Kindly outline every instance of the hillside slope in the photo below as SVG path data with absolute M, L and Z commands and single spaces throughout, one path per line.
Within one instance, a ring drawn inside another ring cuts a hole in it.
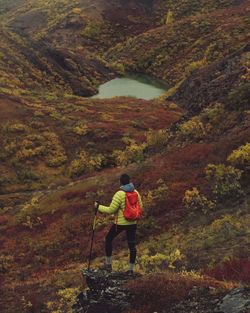
M 56 312 L 69 312 L 75 296 L 83 286 L 79 272 L 87 260 L 93 216 L 93 204 L 96 199 L 108 204 L 114 192 L 119 188 L 118 180 L 121 173 L 128 172 L 143 198 L 145 215 L 138 228 L 138 257 L 137 270 L 146 276 L 131 287 L 134 292 L 143 291 L 152 303 L 165 303 L 167 293 L 174 294 L 173 310 L 178 310 L 178 301 L 184 300 L 187 291 L 198 284 L 198 294 L 203 298 L 208 295 L 201 287 L 213 286 L 211 299 L 224 288 L 229 289 L 240 284 L 249 285 L 249 217 L 250 197 L 249 174 L 250 165 L 249 64 L 249 0 L 197 1 L 147 0 L 133 1 L 104 0 L 58 1 L 23 0 L 13 1 L 0 0 L 1 29 L 0 62 L 0 169 L 2 174 L 0 178 L 0 281 L 0 311 L 5 313 Z M 94 94 L 101 83 L 119 75 L 126 75 L 126 71 L 145 73 L 164 81 L 170 87 L 162 97 L 149 101 L 126 97 L 107 99 L 82 98 Z M 99 266 L 103 255 L 103 239 L 113 218 L 99 215 L 93 254 L 93 267 Z M 127 247 L 123 239 L 115 244 L 114 269 L 127 270 Z M 172 12 L 174 18 L 171 23 L 165 24 L 167 12 Z M 145 312 L 145 305 L 139 301 L 136 313 Z M 160 288 L 148 288 L 149 280 L 156 285 Z M 155 272 L 163 272 L 161 280 Z
M 249 41 L 250 2 L 247 0 L 242 2 L 239 5 L 203 14 L 199 14 L 175 21 L 171 24 L 155 28 L 138 36 L 130 38 L 126 41 L 117 45 L 106 52 L 105 56 L 108 61 L 118 61 L 124 63 L 126 70 L 142 72 L 149 74 L 166 81 L 171 88 L 187 77 L 194 70 L 198 68 L 205 67 L 213 62 L 219 60 L 225 56 L 236 51 Z

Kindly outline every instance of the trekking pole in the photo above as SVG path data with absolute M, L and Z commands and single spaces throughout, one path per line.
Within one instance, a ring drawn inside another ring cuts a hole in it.
M 92 229 L 91 243 L 90 248 L 88 263 L 88 271 L 90 270 L 90 266 L 92 254 L 93 244 L 95 231 L 97 218 L 98 207 L 96 208 L 95 209 L 95 213 Z M 96 202 L 98 202 L 97 200 Z

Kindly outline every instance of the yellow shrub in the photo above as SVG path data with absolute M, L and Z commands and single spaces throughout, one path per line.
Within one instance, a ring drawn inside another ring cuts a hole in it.
M 242 176 L 242 171 L 231 166 L 225 166 L 224 164 L 220 164 L 216 165 L 214 164 L 210 164 L 206 167 L 205 171 L 207 179 L 212 183 L 212 191 L 217 197 L 222 198 L 228 196 L 229 196 L 233 197 L 242 194 L 242 190 L 240 182 L 241 174 Z
M 206 135 L 206 130 L 204 125 L 199 118 L 200 117 L 195 117 L 189 120 L 190 121 L 185 122 L 179 126 L 179 136 L 184 139 L 201 139 L 205 137 Z
M 5 126 L 6 131 L 13 133 L 23 132 L 27 131 L 28 127 L 25 125 L 21 123 L 18 123 L 14 124 L 9 124 Z
M 216 204 L 215 202 L 207 199 L 204 195 L 200 194 L 199 190 L 195 187 L 194 187 L 190 190 L 186 190 L 183 200 L 183 203 L 186 208 L 191 211 L 201 211 L 206 214 L 208 211 L 215 208 Z
M 206 65 L 206 60 L 204 59 L 196 61 L 190 63 L 185 69 L 185 73 L 187 77 L 188 76 L 194 71 L 197 69 L 198 69 Z
M 16 158 L 19 162 L 20 161 L 32 158 L 38 156 L 42 155 L 44 152 L 44 147 L 39 147 L 27 149 L 28 148 L 22 147 L 16 154 Z
M 100 35 L 103 25 L 99 22 L 89 21 L 87 25 L 83 31 L 82 30 L 82 35 L 90 38 L 94 38 Z
M 225 215 L 223 218 L 215 220 L 211 225 L 211 231 L 216 232 L 220 232 L 226 229 L 233 228 L 236 230 L 240 230 L 241 228 L 241 223 L 235 219 L 230 215 Z
M 34 311 L 32 310 L 33 306 L 32 303 L 23 296 L 22 295 L 21 300 L 22 312 L 25 313 L 31 312 L 31 310 Z
M 167 14 L 166 17 L 165 23 L 166 25 L 170 25 L 173 24 L 174 20 L 173 12 L 169 9 Z
M 48 309 L 50 313 L 62 313 L 66 312 L 68 313 L 72 313 L 74 312 L 72 308 L 72 307 L 76 302 L 76 298 L 77 296 L 80 292 L 80 288 L 64 288 L 66 289 L 62 289 L 57 292 L 57 296 L 59 297 L 59 301 L 55 302 L 50 301 L 48 302 L 47 303 L 47 309 Z
M 170 137 L 170 133 L 166 130 L 164 129 L 160 129 L 162 130 L 151 130 L 146 133 L 146 142 L 147 146 L 152 147 L 161 147 L 167 144 Z
M 72 13 L 76 14 L 80 14 L 82 12 L 81 8 L 73 8 L 72 11 Z
M 47 165 L 53 167 L 57 167 L 62 165 L 67 162 L 67 157 L 65 151 L 60 142 L 58 136 L 54 133 L 50 132 L 46 132 L 43 134 L 46 139 L 47 139 L 46 148 L 48 155 L 46 161 Z
M 14 258 L 12 256 L 8 255 L 0 255 L 0 273 L 5 273 L 9 271 L 13 264 Z
M 143 254 L 141 257 L 138 257 L 138 263 L 141 269 L 146 272 L 157 272 L 163 270 L 169 269 L 170 268 L 174 269 L 175 267 L 174 263 L 183 259 L 184 257 L 181 253 L 179 249 L 177 249 L 167 255 L 161 253 L 157 253 L 154 255 Z
M 127 146 L 125 150 L 117 150 L 113 151 L 112 155 L 115 160 L 116 164 L 120 166 L 125 166 L 131 163 L 135 162 L 139 162 L 143 160 L 144 156 L 143 152 L 146 146 L 146 144 L 137 144 L 133 141 L 128 145 Z
M 94 156 L 90 156 L 86 151 L 81 151 L 79 154 L 77 159 L 73 160 L 70 164 L 68 169 L 68 173 L 70 177 L 74 177 L 79 176 L 85 173 L 100 169 L 102 166 L 104 159 L 105 159 L 103 155 L 99 154 Z
M 243 169 L 245 169 L 250 170 L 250 143 L 246 143 L 246 144 L 241 146 L 237 149 L 232 152 L 227 159 L 228 162 L 235 166 L 239 166 Z
M 34 196 L 31 200 L 25 203 L 20 211 L 17 216 L 17 220 L 21 222 L 27 222 L 27 217 L 29 217 L 31 218 L 39 212 L 39 198 L 36 196 Z
M 74 127 L 73 130 L 74 133 L 80 136 L 85 136 L 83 135 L 87 134 L 88 130 L 88 128 L 84 123 L 80 123 Z
M 164 180 L 160 179 L 157 182 L 157 187 L 154 189 L 149 190 L 144 196 L 143 199 L 144 205 L 146 210 L 151 207 L 151 206 L 156 204 L 156 202 L 165 199 L 167 199 L 169 193 L 169 189 Z

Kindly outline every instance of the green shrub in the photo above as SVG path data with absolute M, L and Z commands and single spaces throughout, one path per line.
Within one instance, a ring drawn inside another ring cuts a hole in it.
M 28 182 L 38 181 L 40 179 L 39 175 L 35 173 L 35 172 L 30 169 L 26 168 L 19 168 L 17 172 L 17 176 L 20 181 L 24 183 L 30 183 Z
M 212 191 L 215 196 L 219 198 L 230 197 L 236 197 L 242 194 L 242 190 L 240 182 L 242 171 L 231 166 L 226 166 L 223 164 L 216 165 L 214 164 L 210 164 L 205 168 L 206 177 L 212 184 Z
M 238 86 L 231 90 L 229 94 L 228 95 L 228 100 L 229 108 L 232 109 L 236 110 L 241 109 L 249 109 L 250 107 L 250 83 L 245 83 L 243 84 Z
M 220 121 L 221 118 L 224 118 L 225 110 L 223 104 L 219 103 L 214 104 L 216 105 L 210 106 L 208 107 L 203 110 L 200 116 L 202 122 L 207 123 L 209 123 L 216 126 L 217 122 Z
M 82 36 L 88 37 L 90 38 L 94 38 L 98 37 L 101 33 L 101 32 L 103 25 L 100 23 L 95 22 L 91 21 L 90 20 L 85 28 L 82 32 Z

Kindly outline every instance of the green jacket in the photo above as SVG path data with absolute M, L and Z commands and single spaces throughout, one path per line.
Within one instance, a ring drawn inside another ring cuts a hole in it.
M 124 191 L 120 190 L 115 193 L 115 194 L 110 205 L 110 206 L 99 205 L 98 210 L 98 211 L 102 213 L 115 214 L 115 224 L 122 225 L 130 225 L 135 224 L 138 222 L 136 221 L 129 221 L 124 218 L 123 212 L 125 208 L 125 204 L 126 194 Z M 140 205 L 141 209 L 143 206 L 142 201 L 139 193 L 136 189 L 135 191 L 137 192 Z M 118 212 L 118 217 L 117 215 Z

